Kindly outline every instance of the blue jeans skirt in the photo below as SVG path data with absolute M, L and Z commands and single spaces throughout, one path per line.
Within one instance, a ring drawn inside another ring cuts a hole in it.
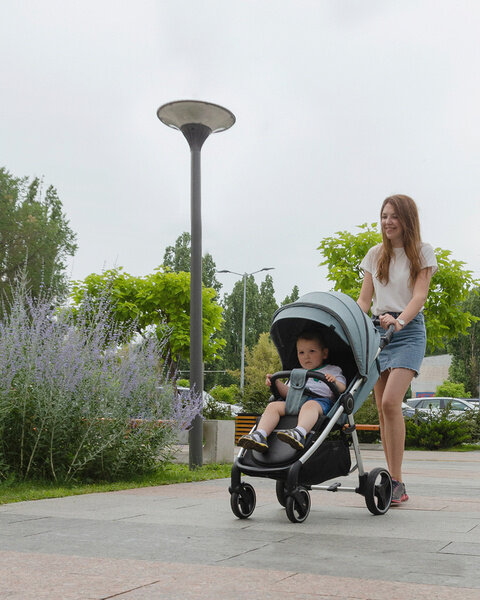
M 420 312 L 417 316 L 398 332 L 394 333 L 391 341 L 380 353 L 378 358 L 379 360 L 381 373 L 387 370 L 397 368 L 403 368 L 413 370 L 417 376 L 425 354 L 426 346 L 426 332 L 423 312 Z M 382 335 L 386 331 L 381 327 L 377 325 L 377 329 Z M 390 313 L 396 318 L 401 313 Z

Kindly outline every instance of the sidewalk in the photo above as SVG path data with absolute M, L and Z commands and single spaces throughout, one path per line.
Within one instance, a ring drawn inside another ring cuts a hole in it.
M 236 519 L 230 509 L 228 479 L 28 502 L 0 506 L 0 600 L 95 600 L 113 598 L 120 600 L 249 599 L 269 600 L 278 597 L 294 600 L 331 599 L 374 600 L 443 599 L 478 600 L 480 596 L 480 452 L 458 453 L 406 452 L 404 470 L 410 501 L 382 516 L 371 516 L 362 497 L 353 493 L 312 492 L 312 510 L 304 524 L 291 524 L 275 498 L 275 481 L 249 478 L 257 493 L 257 508 L 248 520 Z M 371 448 L 361 452 L 367 469 L 384 465 L 382 452 Z M 357 476 L 340 479 L 346 485 L 356 485 Z

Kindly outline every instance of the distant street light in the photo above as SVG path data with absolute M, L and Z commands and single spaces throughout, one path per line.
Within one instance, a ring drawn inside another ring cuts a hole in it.
M 235 116 L 228 110 L 218 105 L 202 101 L 182 100 L 164 104 L 157 111 L 157 116 L 166 125 L 181 131 L 189 144 L 191 152 L 191 276 L 190 299 L 190 388 L 203 395 L 203 390 L 202 305 L 202 243 L 200 170 L 202 145 L 211 133 L 221 132 L 231 127 L 235 122 Z M 195 419 L 189 433 L 189 468 L 193 469 L 203 464 L 203 421 L 199 414 Z
M 267 271 L 275 269 L 275 267 L 267 267 L 251 273 L 239 273 L 228 270 L 221 270 L 216 273 L 228 273 L 235 274 L 243 278 L 244 289 L 243 292 L 243 303 L 242 326 L 242 335 L 241 358 L 241 371 L 240 388 L 243 395 L 244 381 L 244 370 L 245 348 L 245 338 L 246 316 L 246 285 L 247 277 L 263 271 Z

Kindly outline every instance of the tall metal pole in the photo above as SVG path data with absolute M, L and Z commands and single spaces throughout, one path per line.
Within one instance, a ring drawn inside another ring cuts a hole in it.
M 244 374 L 245 352 L 245 340 L 246 318 L 246 291 L 247 273 L 244 273 L 243 278 L 244 282 L 243 299 L 243 305 L 242 328 L 242 333 L 241 356 L 241 375 L 240 388 L 243 396 L 244 382 Z
M 216 104 L 194 100 L 179 100 L 162 105 L 157 111 L 158 118 L 166 125 L 181 131 L 187 140 L 191 151 L 191 276 L 190 299 L 190 387 L 196 394 L 203 395 L 203 360 L 202 283 L 202 236 L 201 213 L 201 147 L 211 133 L 225 131 L 235 123 L 235 116 L 228 110 Z M 200 414 L 193 421 L 189 434 L 189 462 L 190 470 L 203 465 L 203 422 Z
M 204 383 L 203 360 L 202 305 L 202 233 L 201 210 L 201 149 L 204 142 L 211 133 L 211 128 L 201 124 L 189 124 L 180 128 L 189 144 L 191 152 L 191 274 L 190 297 L 190 388 L 199 394 L 203 394 Z M 203 465 L 203 421 L 201 415 L 196 415 L 189 432 L 189 465 L 192 470 Z

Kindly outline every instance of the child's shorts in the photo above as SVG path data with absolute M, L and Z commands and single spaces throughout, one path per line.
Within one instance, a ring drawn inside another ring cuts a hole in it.
M 323 414 L 327 415 L 333 405 L 333 400 L 329 398 L 310 397 L 306 397 L 305 401 L 313 400 L 319 403 L 322 408 Z

